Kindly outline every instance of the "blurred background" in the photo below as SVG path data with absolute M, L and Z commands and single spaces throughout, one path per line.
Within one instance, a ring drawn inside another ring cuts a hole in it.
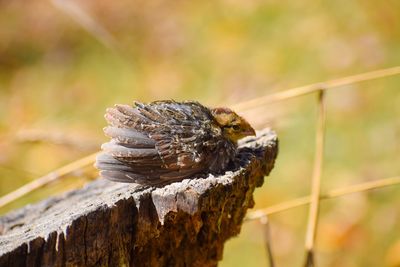
M 105 124 L 103 115 L 106 108 L 116 103 L 131 104 L 133 100 L 148 101 L 160 99 L 195 99 L 208 106 L 233 106 L 243 101 L 293 87 L 398 65 L 400 61 L 400 1 L 269 1 L 247 0 L 187 1 L 138 0 L 134 1 L 78 0 L 28 1 L 0 1 L 0 196 L 5 194 L 61 166 L 95 152 L 106 139 L 101 131 Z M 400 76 L 394 76 L 334 89 L 327 92 L 327 119 L 326 148 L 321 191 L 400 174 Z M 394 186 L 365 193 L 356 194 L 322 202 L 317 239 L 317 261 L 320 266 L 400 266 L 400 187 Z M 314 152 L 317 106 L 315 94 L 300 97 L 240 112 L 257 128 L 273 127 L 280 139 L 280 152 L 275 168 L 255 195 L 256 209 L 309 194 Z M 304 206 L 270 216 L 273 252 L 278 266 L 298 266 L 303 262 L 305 232 L 308 208 Z M 261 223 L 254 221 L 244 224 L 240 236 L 227 242 L 221 266 L 267 266 Z M 98 174 L 91 166 L 26 196 L 0 209 L 1 214 L 29 203 L 79 187 Z

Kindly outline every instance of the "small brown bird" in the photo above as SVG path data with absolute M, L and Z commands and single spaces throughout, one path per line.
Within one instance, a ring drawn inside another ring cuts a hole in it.
M 102 145 L 103 152 L 97 156 L 95 165 L 100 171 L 101 176 L 110 180 L 119 182 L 136 183 L 148 185 L 158 185 L 180 180 L 198 174 L 212 173 L 217 174 L 223 172 L 234 158 L 237 150 L 237 141 L 246 136 L 255 135 L 255 131 L 247 121 L 228 108 L 218 108 L 210 109 L 197 102 L 192 101 L 178 102 L 168 100 L 166 101 L 157 101 L 146 104 L 135 102 L 135 106 L 123 105 L 117 105 L 113 108 L 107 109 L 105 117 L 110 126 L 104 129 L 105 134 L 112 138 L 111 141 Z

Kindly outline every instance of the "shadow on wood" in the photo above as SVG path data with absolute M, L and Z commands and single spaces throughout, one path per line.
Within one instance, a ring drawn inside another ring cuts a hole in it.
M 50 198 L 37 204 L 30 205 L 10 213 L 0 218 L 0 266 L 216 266 L 221 257 L 225 241 L 239 233 L 246 210 L 254 205 L 253 192 L 255 188 L 263 184 L 264 176 L 269 174 L 273 167 L 277 152 L 277 139 L 275 133 L 269 130 L 264 130 L 255 137 L 246 139 L 241 142 L 236 162 L 237 167 L 218 177 L 210 175 L 204 178 L 188 179 L 159 188 L 146 188 L 133 184 L 114 183 L 101 179 L 88 184 L 85 188 L 67 193 L 63 196 Z

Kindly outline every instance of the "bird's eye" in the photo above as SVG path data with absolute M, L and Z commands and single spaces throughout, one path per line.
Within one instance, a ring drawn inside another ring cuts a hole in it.
M 232 128 L 236 131 L 240 130 L 240 126 L 238 125 L 233 125 Z

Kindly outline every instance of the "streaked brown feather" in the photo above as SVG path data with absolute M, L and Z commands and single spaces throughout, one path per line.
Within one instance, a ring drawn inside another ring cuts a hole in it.
M 107 109 L 105 117 L 110 126 L 104 129 L 106 135 L 111 137 L 111 141 L 102 145 L 103 153 L 98 156 L 96 162 L 96 167 L 101 170 L 100 175 L 111 180 L 121 182 L 133 182 L 145 184 L 162 184 L 186 178 L 195 174 L 214 173 L 222 172 L 233 159 L 236 152 L 236 145 L 222 135 L 220 127 L 216 123 L 209 109 L 196 102 L 157 101 L 147 104 L 136 102 L 134 107 L 126 105 L 117 105 L 113 108 Z

